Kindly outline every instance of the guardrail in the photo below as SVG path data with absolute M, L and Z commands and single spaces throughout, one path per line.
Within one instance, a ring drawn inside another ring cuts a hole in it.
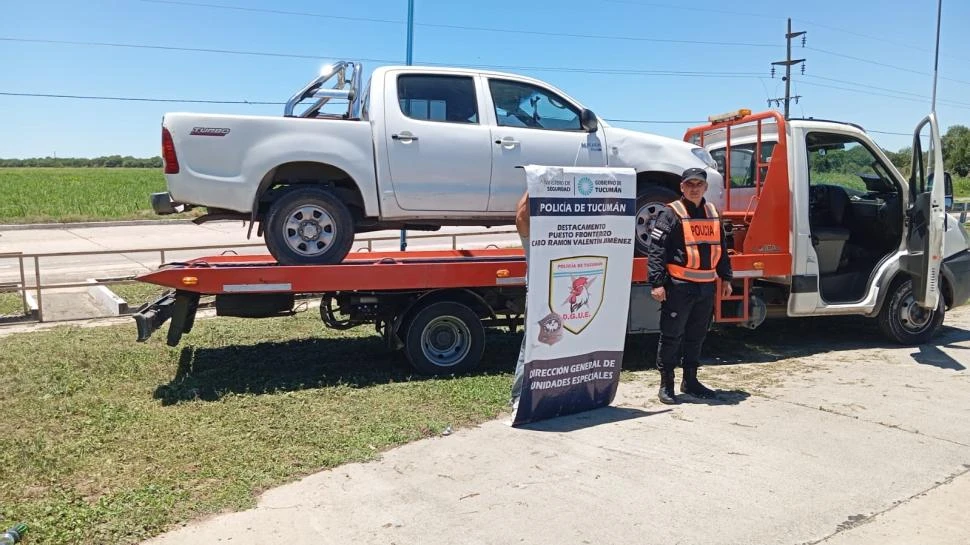
M 41 280 L 41 262 L 42 258 L 151 253 L 159 253 L 159 266 L 166 264 L 166 253 L 203 251 L 208 250 L 233 250 L 241 248 L 265 247 L 264 243 L 249 243 L 159 248 L 138 248 L 119 250 L 108 250 L 73 252 L 27 253 L 17 252 L 0 253 L 0 259 L 18 259 L 20 284 L 16 286 L 0 284 L 0 293 L 20 292 L 24 315 L 15 323 L 32 322 L 44 322 L 43 307 L 43 290 L 115 285 L 137 283 L 133 276 L 104 280 L 43 284 Z M 458 249 L 458 239 L 510 234 L 518 234 L 515 229 L 484 232 L 416 235 L 409 235 L 408 240 L 441 239 L 451 239 L 451 249 Z M 366 247 L 358 247 L 356 251 L 373 251 L 374 243 L 389 241 L 399 241 L 399 236 L 388 236 L 363 239 L 355 242 L 355 246 L 363 246 L 366 242 Z M 33 285 L 27 285 L 25 262 L 33 262 Z M 28 300 L 28 292 L 36 292 L 36 318 L 32 320 L 30 316 L 34 314 Z M 488 247 L 497 245 L 489 243 Z

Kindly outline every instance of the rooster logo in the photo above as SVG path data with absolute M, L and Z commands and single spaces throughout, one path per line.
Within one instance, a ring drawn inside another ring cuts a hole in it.
M 550 271 L 548 308 L 552 312 L 559 312 L 563 329 L 575 335 L 580 334 L 593 320 L 602 306 L 608 257 L 595 256 L 574 256 L 550 261 Z
M 570 292 L 562 304 L 568 304 L 571 314 L 584 306 L 588 307 L 590 297 L 589 288 L 595 281 L 597 277 L 578 276 L 580 277 L 572 277 Z

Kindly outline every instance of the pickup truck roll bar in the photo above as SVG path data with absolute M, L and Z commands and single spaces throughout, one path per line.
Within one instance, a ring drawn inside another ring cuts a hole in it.
M 333 64 L 325 66 L 321 71 L 320 75 L 310 82 L 288 100 L 284 109 L 284 117 L 316 117 L 320 110 L 324 106 L 333 98 L 349 100 L 346 118 L 354 118 L 359 117 L 361 76 L 362 66 L 360 62 L 340 61 Z M 294 115 L 295 107 L 300 103 L 311 98 L 318 99 L 313 105 L 298 115 Z M 321 89 L 322 85 L 335 76 L 337 80 L 332 88 L 326 89 Z M 347 68 L 352 68 L 351 78 L 347 78 Z

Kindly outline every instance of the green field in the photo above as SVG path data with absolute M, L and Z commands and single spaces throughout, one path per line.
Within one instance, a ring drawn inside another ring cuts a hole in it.
M 0 224 L 11 224 L 144 219 L 168 219 L 199 216 L 203 211 L 196 209 L 186 214 L 166 216 L 158 216 L 151 210 L 149 198 L 151 193 L 165 191 L 165 181 L 160 169 L 122 168 L 0 168 Z M 954 178 L 955 197 L 970 197 L 970 178 Z
M 165 191 L 165 182 L 161 169 L 119 168 L 1 168 L 0 173 L 0 224 L 13 224 L 135 219 L 156 219 L 178 217 L 155 215 L 150 206 L 150 193 Z

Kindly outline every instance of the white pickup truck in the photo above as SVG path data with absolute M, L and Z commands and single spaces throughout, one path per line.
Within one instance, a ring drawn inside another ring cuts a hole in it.
M 385 229 L 434 230 L 446 225 L 496 226 L 512 224 L 517 201 L 525 191 L 525 176 L 519 166 L 528 164 L 633 167 L 638 173 L 639 238 L 646 242 L 646 219 L 656 204 L 676 198 L 681 173 L 692 166 L 708 169 L 709 200 L 722 205 L 723 179 L 706 149 L 680 140 L 612 127 L 565 93 L 542 81 L 504 73 L 462 69 L 401 66 L 376 68 L 362 94 L 360 63 L 342 62 L 329 66 L 287 102 L 283 117 L 176 113 L 166 113 L 162 123 L 162 153 L 168 192 L 152 194 L 153 209 L 160 215 L 204 206 L 208 213 L 195 221 L 241 218 L 255 224 L 273 256 L 282 264 L 328 264 L 341 262 L 351 248 L 355 233 Z M 346 113 L 324 114 L 322 108 L 334 99 L 347 101 Z M 309 105 L 301 113 L 295 110 L 305 100 Z M 323 88 L 333 78 L 333 87 Z

